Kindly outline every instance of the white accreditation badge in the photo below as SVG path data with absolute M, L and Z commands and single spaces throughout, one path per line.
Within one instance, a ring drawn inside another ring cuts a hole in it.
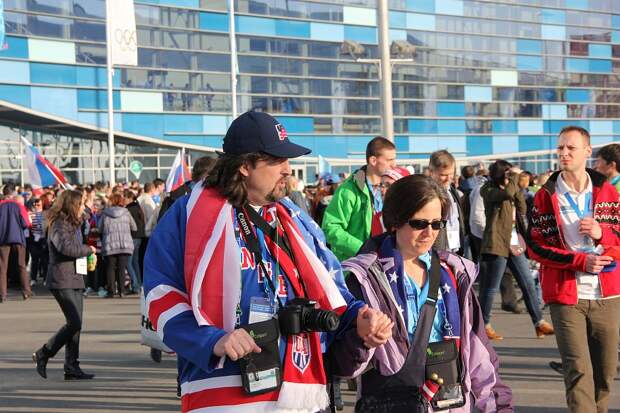
M 83 258 L 76 259 L 75 263 L 76 273 L 82 275 L 87 275 L 88 271 L 87 270 L 87 258 L 85 257 L 81 257 Z
M 274 315 L 274 308 L 273 304 L 269 299 L 262 297 L 252 297 L 250 303 L 249 324 L 270 320 Z

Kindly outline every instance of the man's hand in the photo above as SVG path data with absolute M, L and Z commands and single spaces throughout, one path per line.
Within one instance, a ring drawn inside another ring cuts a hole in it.
M 225 355 L 232 360 L 235 361 L 250 353 L 260 353 L 261 349 L 255 342 L 253 338 L 243 329 L 237 329 L 227 334 L 218 340 L 214 347 L 213 352 L 216 356 L 221 357 Z
M 597 274 L 601 272 L 603 267 L 613 262 L 615 260 L 609 256 L 601 256 L 594 254 L 588 254 L 586 258 L 586 270 L 588 273 Z
M 360 309 L 357 316 L 357 332 L 359 336 L 363 340 L 366 347 L 371 348 L 379 346 L 385 343 L 392 335 L 392 330 L 394 323 L 384 314 L 380 311 L 370 308 L 366 305 Z
M 580 221 L 579 228 L 579 234 L 586 235 L 596 241 L 600 240 L 602 237 L 602 230 L 599 224 L 596 220 L 591 217 L 585 217 Z

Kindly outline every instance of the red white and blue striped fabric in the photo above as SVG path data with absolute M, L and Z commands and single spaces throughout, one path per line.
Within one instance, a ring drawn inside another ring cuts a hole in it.
M 229 332 L 234 330 L 236 321 L 236 309 L 240 299 L 241 281 L 239 260 L 241 255 L 234 228 L 233 208 L 215 189 L 206 189 L 196 186 L 188 202 L 184 266 L 185 279 L 192 311 L 199 325 L 214 326 Z M 315 354 L 309 361 L 309 368 L 297 371 L 293 365 L 292 337 L 289 338 L 283 369 L 284 382 L 280 390 L 255 397 L 249 397 L 238 387 L 221 388 L 212 392 L 220 395 L 227 394 L 227 400 L 235 400 L 229 403 L 256 411 L 263 409 L 268 411 L 291 410 L 302 412 L 314 412 L 325 408 L 330 404 L 322 365 L 321 350 L 318 333 L 313 333 L 307 338 L 305 350 Z M 277 205 L 278 213 L 295 255 L 295 261 L 299 266 L 299 272 L 304 274 L 304 281 L 312 297 L 316 297 L 322 308 L 333 309 L 341 313 L 346 307 L 346 303 L 334 281 L 325 267 L 304 242 L 290 217 L 286 213 L 283 206 Z M 220 411 L 222 405 L 211 397 L 208 403 Z M 241 381 L 233 376 L 227 376 L 228 380 Z M 205 215 L 204 210 L 213 211 Z M 300 255 L 304 257 L 302 265 Z
M 262 294 L 264 286 L 259 281 L 258 267 L 241 270 L 243 240 L 236 240 L 234 208 L 213 189 L 204 188 L 198 182 L 190 195 L 177 201 L 157 227 L 149 245 L 145 260 L 145 291 L 150 321 L 163 341 L 178 354 L 183 412 L 191 413 L 218 412 L 242 412 L 314 413 L 328 405 L 327 391 L 323 380 L 295 380 L 295 366 L 286 374 L 287 364 L 294 363 L 294 354 L 313 354 L 312 359 L 320 359 L 321 349 L 305 343 L 302 350 L 312 349 L 310 353 L 305 353 L 295 346 L 293 354 L 280 347 L 286 378 L 281 390 L 257 396 L 248 396 L 242 389 L 238 363 L 214 357 L 211 350 L 221 336 L 235 328 L 237 304 L 241 295 Z M 295 259 L 295 266 L 311 267 L 321 285 L 326 285 L 321 295 L 322 307 L 341 311 L 349 302 L 348 311 L 342 317 L 343 326 L 351 322 L 362 303 L 355 301 L 346 289 L 338 261 L 326 247 L 319 226 L 287 200 L 283 200 L 279 213 L 286 213 L 288 217 L 279 217 L 282 225 L 293 231 L 286 234 L 298 245 L 296 251 L 306 256 L 305 264 L 301 264 Z M 301 375 L 316 371 L 312 360 L 308 360 Z M 294 287 L 287 289 L 290 295 Z
M 29 175 L 31 185 L 35 188 L 39 188 L 57 185 L 65 186 L 67 184 L 67 180 L 60 170 L 57 168 L 40 154 L 32 144 L 22 137 L 22 139 L 25 145 L 25 165 Z
M 187 181 L 191 179 L 191 172 L 187 163 L 184 149 L 180 149 L 177 153 L 169 174 L 166 180 L 166 192 L 172 192 L 177 188 L 182 185 Z

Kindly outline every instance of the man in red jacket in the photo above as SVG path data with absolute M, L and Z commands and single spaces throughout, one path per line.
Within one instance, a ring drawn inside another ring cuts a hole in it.
M 620 268 L 611 256 L 605 255 L 605 251 L 609 246 L 620 245 L 620 209 L 618 193 L 602 174 L 586 168 L 586 163 L 592 152 L 588 130 L 570 125 L 560 132 L 557 151 L 561 171 L 553 174 L 545 185 L 536 194 L 531 218 L 529 252 L 531 257 L 541 263 L 541 281 L 544 300 L 549 303 L 558 346 L 562 359 L 567 403 L 570 412 L 607 412 L 610 394 L 618 362 L 617 350 L 619 341 L 620 317 Z

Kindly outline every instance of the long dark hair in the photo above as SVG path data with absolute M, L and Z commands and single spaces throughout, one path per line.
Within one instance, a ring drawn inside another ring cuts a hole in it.
M 83 202 L 83 195 L 80 191 L 72 190 L 64 190 L 58 197 L 47 213 L 47 221 L 50 228 L 56 220 L 60 219 L 66 221 L 73 226 L 77 228 L 82 222 L 82 217 L 79 212 L 81 206 Z
M 247 200 L 247 187 L 243 176 L 239 169 L 244 165 L 255 167 L 258 161 L 266 161 L 270 163 L 279 163 L 283 160 L 264 153 L 257 152 L 240 155 L 222 154 L 207 175 L 204 182 L 204 187 L 210 187 L 217 188 L 222 195 L 234 206 L 241 206 L 245 204 Z
M 499 159 L 489 166 L 489 177 L 492 183 L 497 186 L 503 186 L 505 182 L 505 172 L 510 169 L 511 169 L 513 165 L 507 161 Z
M 383 221 L 387 230 L 390 231 L 400 227 L 409 221 L 414 214 L 434 199 L 439 199 L 441 206 L 441 218 L 445 220 L 449 213 L 450 203 L 447 192 L 442 188 L 432 179 L 420 174 L 415 174 L 399 179 L 391 185 L 386 194 L 383 207 Z

